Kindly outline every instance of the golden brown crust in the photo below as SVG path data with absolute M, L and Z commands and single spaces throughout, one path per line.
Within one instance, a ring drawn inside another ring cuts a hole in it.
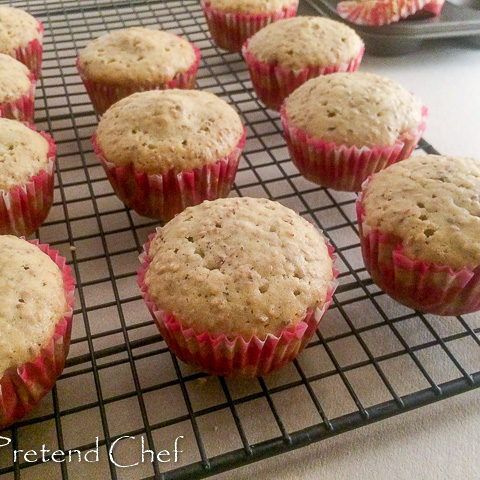
M 287 99 L 285 105 L 287 117 L 292 124 L 315 139 L 350 145 L 373 147 L 378 146 L 393 145 L 403 133 L 420 126 L 422 119 L 422 106 L 414 96 L 398 83 L 388 78 L 369 73 L 355 72 L 351 73 L 336 73 L 315 78 L 308 81 L 291 94 Z
M 235 149 L 243 134 L 243 125 L 236 111 L 224 101 L 215 95 L 204 91 L 172 89 L 173 90 L 159 90 L 137 93 L 121 100 L 115 104 L 102 116 L 96 134 L 98 144 L 105 158 L 118 166 L 132 164 L 139 170 L 152 174 L 165 173 L 173 168 L 179 171 L 192 169 L 216 162 L 230 154 Z
M 133 27 L 126 29 L 118 30 L 101 36 L 92 41 L 80 52 L 79 63 L 84 75 L 91 80 L 112 85 L 122 85 L 126 83 L 141 84 L 167 82 L 173 79 L 177 74 L 185 72 L 191 68 L 195 61 L 195 50 L 189 42 L 175 35 L 163 31 L 138 27 Z
M 1 293 L 0 312 L 0 378 L 8 367 L 19 366 L 35 358 L 40 352 L 41 347 L 47 344 L 53 335 L 56 323 L 62 319 L 68 309 L 64 291 L 62 274 L 57 265 L 44 253 L 37 247 L 22 239 L 12 236 L 0 236 L 0 289 Z
M 157 231 L 149 252 L 152 261 L 147 271 L 145 282 L 152 300 L 162 309 L 173 312 L 182 319 L 182 324 L 199 332 L 206 331 L 213 335 L 225 334 L 229 336 L 242 335 L 249 338 L 254 334 L 263 338 L 269 333 L 279 334 L 284 328 L 298 324 L 309 310 L 323 307 L 327 293 L 333 282 L 332 262 L 323 236 L 314 226 L 294 212 L 278 203 L 264 199 L 242 198 L 228 198 L 205 203 L 187 209 Z
M 309 66 L 316 66 L 325 67 L 337 65 L 344 65 L 357 57 L 363 47 L 363 42 L 354 30 L 342 23 L 322 17 L 315 17 L 300 16 L 292 18 L 283 19 L 266 26 L 249 39 L 248 50 L 259 60 L 265 63 L 276 64 L 294 70 L 300 70 Z
M 362 203 L 365 209 L 364 226 L 364 234 L 376 229 L 396 236 L 401 239 L 407 255 L 412 258 L 449 266 L 454 269 L 475 268 L 480 265 L 480 162 L 473 159 L 432 155 L 414 157 L 398 163 L 375 175 L 366 187 Z

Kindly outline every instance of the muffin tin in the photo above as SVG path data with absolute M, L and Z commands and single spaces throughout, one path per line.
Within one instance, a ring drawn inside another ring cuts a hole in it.
M 84 478 L 187 479 L 202 478 L 285 452 L 480 387 L 480 315 L 444 319 L 418 314 L 393 302 L 371 282 L 361 258 L 353 194 L 326 190 L 305 180 L 291 163 L 282 133 L 279 114 L 263 107 L 254 94 L 243 58 L 214 47 L 198 0 L 151 1 L 73 0 L 34 0 L 15 2 L 15 6 L 27 9 L 45 23 L 45 52 L 42 77 L 38 83 L 36 121 L 38 128 L 50 132 L 56 140 L 58 159 L 54 207 L 36 236 L 66 256 L 77 281 L 77 304 L 73 326 L 72 345 L 65 370 L 53 391 L 27 419 L 0 434 L 12 438 L 17 449 L 40 449 L 42 443 L 53 448 L 79 448 L 83 453 L 95 447 L 95 437 L 99 437 L 100 461 L 92 463 L 13 463 L 12 450 L 0 447 L 0 479 L 47 478 L 51 480 Z M 245 382 L 209 377 L 179 362 L 167 349 L 145 307 L 136 282 L 140 248 L 157 224 L 126 209 L 114 194 L 89 141 L 98 121 L 75 67 L 76 54 L 87 42 L 105 31 L 137 25 L 160 28 L 185 37 L 203 50 L 196 87 L 216 93 L 235 106 L 247 126 L 247 139 L 233 194 L 272 198 L 297 211 L 323 229 L 337 250 L 340 284 L 333 303 L 316 336 L 297 361 L 271 376 Z M 122 435 L 136 435 L 136 441 L 118 446 L 116 460 L 125 464 L 137 462 L 141 435 L 147 448 L 158 451 L 172 448 L 175 436 L 184 435 L 179 445 L 183 452 L 176 464 L 141 464 L 125 470 L 107 462 L 107 449 Z M 436 154 L 434 148 L 422 140 L 420 150 Z
M 434 18 L 404 20 L 398 23 L 377 27 L 357 25 L 347 22 L 350 26 L 356 30 L 365 42 L 368 53 L 379 56 L 392 56 L 405 54 L 417 50 L 424 41 L 449 38 L 464 39 L 474 47 L 480 48 L 480 0 L 460 0 L 458 5 L 447 0 L 440 15 Z M 343 21 L 336 11 L 337 0 L 304 0 L 301 14 L 319 14 L 330 17 L 336 20 Z

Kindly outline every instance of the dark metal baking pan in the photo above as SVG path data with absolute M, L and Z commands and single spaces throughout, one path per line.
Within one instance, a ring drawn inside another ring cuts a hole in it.
M 349 22 L 345 22 L 356 30 L 366 43 L 367 51 L 371 54 L 379 56 L 389 56 L 400 55 L 417 50 L 424 41 L 436 39 L 455 38 L 464 38 L 475 47 L 480 48 L 480 0 L 459 0 L 458 4 L 446 2 L 440 16 L 424 19 L 407 19 L 393 24 L 377 27 L 358 25 Z M 337 0 L 305 0 L 301 5 L 300 14 L 319 14 L 343 21 L 336 11 Z

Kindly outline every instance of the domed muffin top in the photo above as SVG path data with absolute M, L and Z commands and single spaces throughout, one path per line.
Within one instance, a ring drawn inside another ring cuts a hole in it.
M 264 337 L 269 333 L 278 334 L 284 329 L 298 324 L 310 309 L 322 308 L 333 281 L 332 260 L 323 236 L 314 226 L 294 212 L 278 203 L 265 199 L 243 198 L 228 198 L 204 203 L 187 209 L 157 231 L 148 253 L 151 262 L 147 270 L 145 281 L 151 298 L 161 309 L 175 313 L 184 327 L 192 327 L 198 332 L 208 331 L 212 336 L 223 334 L 228 336 L 243 335 L 246 339 L 254 335 Z

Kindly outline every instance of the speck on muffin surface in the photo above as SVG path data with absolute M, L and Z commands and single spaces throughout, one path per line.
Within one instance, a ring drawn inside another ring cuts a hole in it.
M 480 162 L 474 159 L 434 155 L 412 157 L 398 163 L 375 175 L 364 189 L 362 200 L 364 211 L 363 229 L 365 236 L 373 229 L 396 236 L 401 240 L 406 254 L 411 258 L 449 266 L 455 269 L 480 267 Z
M 243 336 L 249 339 L 253 334 L 264 338 L 268 333 L 277 334 L 286 327 L 297 325 L 305 316 L 308 310 L 322 307 L 333 281 L 332 262 L 324 238 L 314 226 L 288 208 L 266 199 L 230 198 L 207 202 L 187 209 L 157 231 L 148 253 L 151 261 L 146 273 L 145 282 L 152 301 L 161 308 L 178 316 L 185 327 L 193 327 L 197 332 L 207 331 L 212 335 Z

